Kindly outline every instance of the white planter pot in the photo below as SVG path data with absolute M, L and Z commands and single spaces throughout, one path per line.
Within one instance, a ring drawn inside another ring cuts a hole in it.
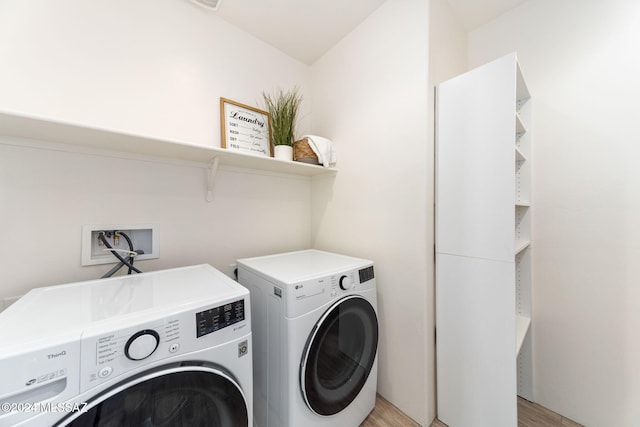
M 293 150 L 292 146 L 282 145 L 275 145 L 274 148 L 274 158 L 284 160 L 292 161 L 293 159 Z

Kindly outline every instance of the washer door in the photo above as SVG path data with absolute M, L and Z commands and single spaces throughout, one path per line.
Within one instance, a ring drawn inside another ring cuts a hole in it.
M 301 388 L 304 399 L 309 408 L 317 414 L 326 416 L 336 414 L 345 408 L 355 399 L 366 382 L 375 361 L 378 342 L 378 324 L 375 310 L 367 300 L 359 296 L 349 296 L 338 301 L 328 309 L 318 321 L 308 339 L 301 363 L 300 376 Z
M 228 374 L 214 366 L 183 366 L 176 364 L 149 371 L 115 386 L 91 400 L 82 412 L 72 414 L 56 425 L 64 426 L 123 427 L 129 426 L 152 427 L 168 426 L 175 427 L 211 426 L 230 427 L 245 427 L 249 426 L 247 404 L 245 397 L 236 381 Z

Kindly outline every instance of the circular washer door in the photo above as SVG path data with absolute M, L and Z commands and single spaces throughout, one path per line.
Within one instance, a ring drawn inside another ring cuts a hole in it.
M 317 414 L 326 416 L 336 414 L 348 406 L 357 396 L 367 381 L 375 360 L 378 342 L 378 324 L 375 310 L 367 300 L 359 296 L 349 296 L 338 301 L 325 312 L 315 326 L 307 341 L 301 363 L 300 376 L 301 388 L 304 399 L 309 408 Z
M 92 399 L 83 410 L 72 414 L 57 425 L 75 427 L 124 427 L 128 426 L 155 427 L 192 427 L 196 426 L 249 427 L 247 404 L 244 394 L 235 380 L 219 368 L 211 366 L 188 366 L 172 365 L 147 372 L 117 385 Z

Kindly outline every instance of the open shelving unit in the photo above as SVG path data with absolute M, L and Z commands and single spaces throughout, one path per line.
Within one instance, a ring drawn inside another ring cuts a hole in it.
M 336 173 L 336 169 L 296 162 L 287 161 L 266 157 L 247 154 L 215 147 L 208 147 L 184 141 L 172 140 L 128 133 L 115 130 L 93 127 L 82 124 L 67 122 L 20 113 L 0 111 L 0 136 L 9 138 L 0 138 L 0 144 L 27 145 L 66 151 L 81 152 L 88 150 L 107 155 L 115 153 L 125 156 L 145 156 L 159 160 L 182 161 L 201 163 L 207 172 L 207 199 L 210 201 L 217 168 L 223 165 L 255 170 L 304 176 L 312 176 Z M 32 144 L 28 141 L 38 141 Z
M 531 120 L 532 116 L 530 95 L 519 66 L 516 66 L 516 101 L 515 105 L 517 120 L 515 135 L 515 146 L 516 152 L 520 152 L 521 156 L 516 155 L 515 164 L 515 240 L 527 244 L 521 251 L 517 251 L 515 257 L 516 279 L 516 328 L 517 380 L 518 394 L 528 400 L 533 401 L 532 366 L 532 335 L 530 331 L 532 323 L 531 296 L 532 281 L 531 266 L 531 209 L 532 192 L 531 177 L 532 172 L 531 163 Z
M 531 140 L 531 104 L 530 97 L 515 54 L 511 54 L 440 84 L 436 90 L 436 298 L 438 415 L 450 427 L 517 426 L 517 395 L 533 401 L 532 367 L 531 264 L 532 243 Z
M 515 132 L 516 150 L 522 154 L 515 159 L 515 235 L 516 241 L 526 243 L 525 247 L 515 255 L 516 280 L 516 331 L 517 377 L 518 394 L 530 401 L 533 400 L 531 341 L 531 288 L 532 284 L 531 269 L 531 149 L 531 108 L 530 95 L 519 66 L 516 69 L 516 115 L 518 119 Z

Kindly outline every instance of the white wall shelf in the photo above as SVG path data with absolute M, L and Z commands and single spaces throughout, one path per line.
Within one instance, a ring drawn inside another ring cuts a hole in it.
M 105 129 L 18 113 L 0 111 L 0 136 L 21 138 L 51 143 L 64 144 L 72 150 L 76 148 L 80 151 L 88 149 L 108 150 L 131 155 L 142 155 L 165 159 L 186 161 L 202 163 L 208 166 L 208 199 L 210 198 L 216 170 L 219 165 L 224 165 L 269 172 L 307 176 L 325 175 L 337 172 L 336 168 L 329 168 L 298 162 L 285 161 L 268 157 L 256 156 L 215 147 L 208 147 L 184 141 L 171 140 L 127 133 L 115 130 Z M 12 143 L 2 139 L 3 144 Z

